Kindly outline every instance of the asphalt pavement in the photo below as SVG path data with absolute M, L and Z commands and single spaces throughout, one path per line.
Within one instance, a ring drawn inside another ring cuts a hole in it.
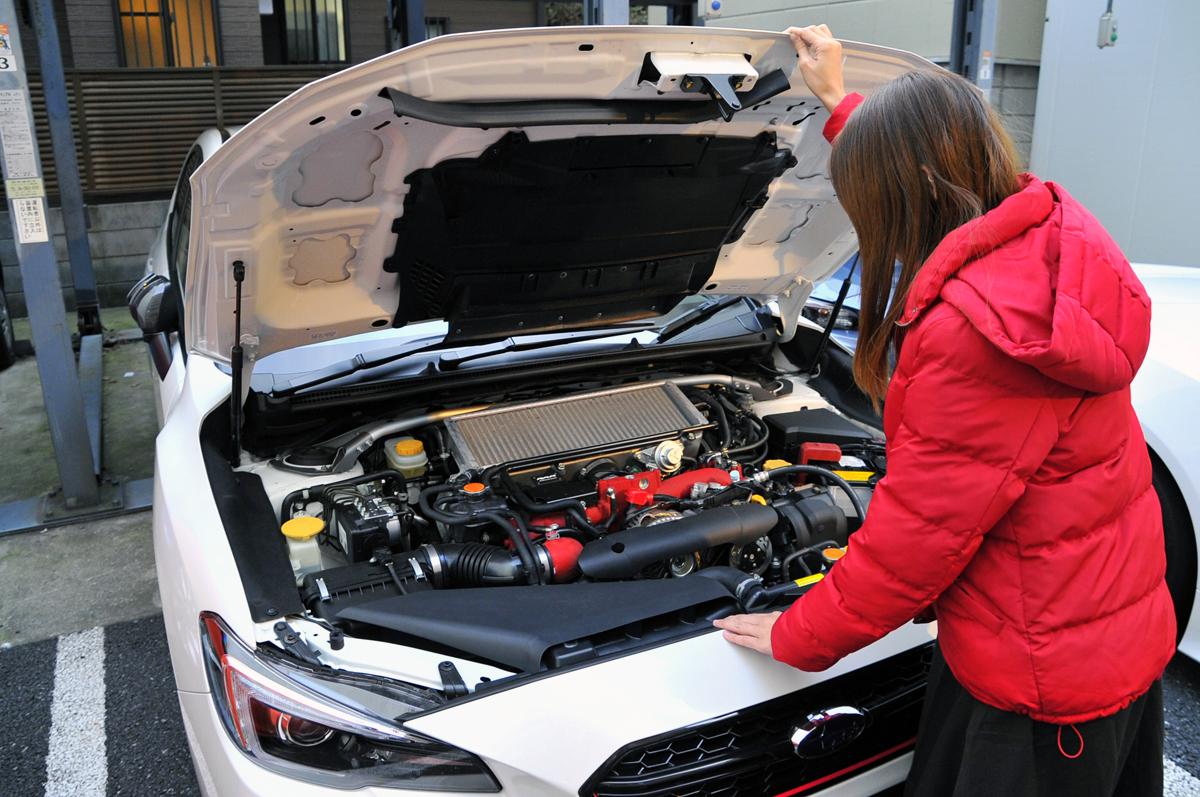
M 199 794 L 179 714 L 161 616 L 80 631 L 52 639 L 0 649 L 0 689 L 4 710 L 0 712 L 0 795 L 7 797 L 155 797 Z M 1174 797 L 1200 797 L 1200 664 L 1178 656 L 1165 674 L 1165 794 Z

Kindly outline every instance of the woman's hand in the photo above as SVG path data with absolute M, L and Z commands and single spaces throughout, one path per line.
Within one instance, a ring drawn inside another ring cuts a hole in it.
M 833 37 L 827 25 L 788 28 L 786 32 L 790 37 L 799 57 L 799 67 L 806 84 L 831 113 L 846 95 L 843 76 L 842 47 L 839 41 Z
M 771 633 L 775 623 L 780 616 L 781 611 L 764 614 L 748 614 L 734 615 L 713 621 L 714 626 L 723 630 L 723 635 L 725 639 L 735 644 L 746 647 L 772 657 Z

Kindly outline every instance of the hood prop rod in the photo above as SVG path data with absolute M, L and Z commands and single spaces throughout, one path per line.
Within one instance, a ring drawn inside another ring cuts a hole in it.
M 241 340 L 242 288 L 245 275 L 244 261 L 236 260 L 232 264 L 233 277 L 235 284 L 235 307 L 234 311 L 235 337 L 230 356 L 232 376 L 231 405 L 230 414 L 231 438 L 230 465 L 235 468 L 240 465 L 240 433 L 242 409 L 241 404 L 242 372 L 244 355 Z
M 846 277 L 843 281 L 837 297 L 832 307 L 829 319 L 823 330 L 822 334 L 812 358 L 808 369 L 809 375 L 815 375 L 818 370 L 821 358 L 827 347 L 835 324 L 847 297 L 853 278 L 854 274 L 859 262 L 859 253 L 856 253 L 850 267 Z

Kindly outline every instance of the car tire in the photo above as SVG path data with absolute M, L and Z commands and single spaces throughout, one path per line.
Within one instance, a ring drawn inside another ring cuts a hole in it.
M 15 345 L 15 337 L 13 329 L 12 320 L 4 293 L 0 290 L 0 371 L 14 364 L 16 358 Z
M 1167 564 L 1166 579 L 1175 607 L 1177 622 L 1177 642 L 1181 640 L 1188 623 L 1196 597 L 1197 573 L 1197 542 L 1194 528 L 1181 492 L 1163 462 L 1151 452 L 1153 475 L 1153 485 L 1159 497 L 1162 511 Z

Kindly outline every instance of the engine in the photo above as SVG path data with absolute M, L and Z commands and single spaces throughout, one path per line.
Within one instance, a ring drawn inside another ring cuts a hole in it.
M 618 582 L 699 577 L 716 579 L 750 605 L 798 594 L 834 565 L 860 522 L 882 463 L 882 446 L 871 434 L 826 408 L 759 415 L 752 384 L 729 378 L 693 377 L 650 382 L 535 401 L 405 417 L 323 447 L 324 452 L 292 452 L 275 463 L 285 469 L 329 458 L 329 472 L 345 471 L 347 455 L 363 473 L 296 489 L 281 500 L 280 518 L 304 601 L 314 615 L 336 623 L 348 607 L 390 596 L 481 588 L 544 587 L 582 582 Z

